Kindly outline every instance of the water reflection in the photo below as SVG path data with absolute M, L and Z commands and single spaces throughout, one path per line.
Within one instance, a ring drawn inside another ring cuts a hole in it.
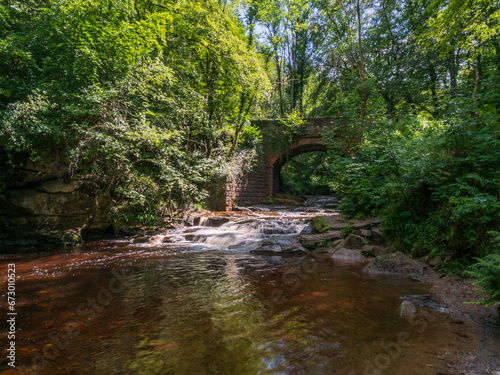
M 122 244 L 113 244 L 103 250 L 52 254 L 18 258 L 20 329 L 18 344 L 19 364 L 28 367 L 35 363 L 42 374 L 335 374 L 362 373 L 383 351 L 383 345 L 395 341 L 400 332 L 408 332 L 412 339 L 412 347 L 392 360 L 387 373 L 401 374 L 406 373 L 435 374 L 439 369 L 446 373 L 446 364 L 436 358 L 435 352 L 456 345 L 457 326 L 449 323 L 443 314 L 430 311 L 434 319 L 425 323 L 429 326 L 421 332 L 422 324 L 412 324 L 396 315 L 400 295 L 427 293 L 427 287 L 402 278 L 364 276 L 359 265 L 334 262 L 330 259 L 296 257 L 290 258 L 256 256 L 244 253 L 237 254 L 213 251 L 183 253 L 181 249 L 128 248 L 125 252 Z M 59 348 L 54 358 L 48 358 L 46 348 L 58 348 L 52 337 L 67 338 L 67 344 Z M 109 283 L 118 275 L 127 277 L 123 290 Z

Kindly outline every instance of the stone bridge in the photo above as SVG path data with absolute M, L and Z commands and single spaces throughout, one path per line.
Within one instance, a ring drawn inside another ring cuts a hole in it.
M 219 187 L 217 192 L 213 191 L 207 203 L 211 209 L 220 210 L 231 210 L 233 206 L 241 206 L 259 203 L 268 197 L 272 196 L 278 192 L 280 183 L 280 170 L 290 159 L 304 153 L 316 151 L 326 151 L 326 146 L 323 142 L 322 133 L 326 129 L 332 126 L 332 118 L 308 118 L 303 131 L 299 135 L 294 137 L 288 149 L 281 150 L 277 152 L 270 151 L 268 147 L 264 147 L 263 151 L 258 157 L 251 171 L 244 176 L 240 181 L 227 183 L 224 187 Z M 262 130 L 263 140 L 263 145 L 266 145 L 266 129 L 276 125 L 277 120 L 261 120 L 252 122 Z

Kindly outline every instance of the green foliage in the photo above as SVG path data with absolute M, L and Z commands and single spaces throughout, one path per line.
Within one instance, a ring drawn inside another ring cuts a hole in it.
M 326 195 L 332 192 L 328 185 L 328 181 L 325 177 L 328 170 L 330 160 L 325 152 L 312 152 L 303 154 L 291 159 L 281 170 L 281 182 L 280 187 L 284 193 L 299 195 L 303 194 L 314 195 Z
M 204 184 L 218 173 L 227 173 L 219 168 L 236 152 L 240 130 L 244 127 L 240 148 L 254 147 L 259 141 L 258 130 L 248 125 L 254 106 L 267 94 L 269 83 L 261 59 L 248 45 L 243 27 L 232 8 L 213 1 L 199 3 L 160 1 L 153 3 L 103 0 L 83 1 L 52 0 L 46 1 L 25 1 L 9 0 L 0 9 L 0 157 L 2 169 L 12 173 L 29 160 L 53 160 L 55 154 L 61 156 L 70 174 L 86 181 L 89 189 L 112 196 L 115 201 L 115 218 L 131 225 L 140 224 L 154 225 L 205 197 Z
M 479 292 L 489 297 L 485 299 L 474 303 L 483 304 L 487 306 L 493 304 L 500 305 L 500 233 L 495 231 L 490 231 L 489 234 L 493 237 L 493 241 L 495 245 L 495 249 L 493 253 L 489 254 L 482 258 L 476 258 L 477 262 L 466 270 L 465 274 L 477 280 L 473 283 L 483 288 L 478 290 Z
M 273 198 L 271 196 L 267 196 L 263 201 L 262 199 L 262 203 L 265 204 L 273 204 L 274 202 Z
M 243 129 L 241 134 L 239 138 L 239 147 L 243 149 L 254 149 L 262 142 L 262 138 L 261 131 L 257 126 L 253 125 L 246 125 Z
M 295 136 L 302 134 L 306 122 L 303 118 L 303 114 L 294 110 L 290 113 L 287 113 L 284 119 L 280 119 L 277 125 L 274 125 L 265 129 L 267 148 L 272 151 L 281 152 L 284 150 L 288 150 Z
M 355 231 L 354 225 L 350 222 L 346 222 L 345 226 L 341 229 L 340 234 L 342 238 L 346 238 L 347 237 Z
M 302 133 L 303 127 L 307 122 L 303 118 L 303 114 L 295 110 L 294 110 L 286 114 L 284 119 L 280 119 L 279 122 L 284 130 L 285 133 L 290 137 L 294 135 L 299 135 Z

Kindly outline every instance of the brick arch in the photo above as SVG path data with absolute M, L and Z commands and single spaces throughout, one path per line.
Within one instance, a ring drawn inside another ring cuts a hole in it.
M 280 154 L 272 156 L 269 160 L 269 162 L 272 166 L 272 193 L 276 194 L 279 190 L 281 182 L 280 172 L 283 166 L 296 156 L 306 153 L 313 152 L 327 152 L 327 147 L 323 143 L 322 139 L 319 139 L 315 142 L 300 144 L 293 144 L 289 150 Z
M 225 181 L 223 186 L 214 184 L 207 203 L 211 209 L 224 210 L 230 210 L 234 206 L 241 206 L 258 203 L 277 192 L 279 185 L 279 171 L 291 158 L 304 153 L 316 151 L 326 151 L 326 146 L 323 142 L 322 136 L 324 131 L 332 128 L 332 123 L 345 121 L 340 117 L 335 119 L 329 118 L 308 118 L 300 135 L 295 136 L 288 149 L 277 153 L 271 147 L 266 146 L 267 130 L 277 125 L 278 120 L 269 120 L 251 121 L 262 130 L 264 148 L 255 161 L 252 170 L 236 181 Z

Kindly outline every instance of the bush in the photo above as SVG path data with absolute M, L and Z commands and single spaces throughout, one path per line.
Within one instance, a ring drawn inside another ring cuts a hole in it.
M 498 195 L 500 188 L 500 143 L 498 118 L 493 116 L 466 118 L 460 113 L 444 121 L 429 120 L 425 117 L 414 117 L 398 122 L 381 118 L 352 131 L 350 126 L 338 124 L 343 137 L 335 137 L 335 132 L 326 137 L 333 162 L 329 174 L 331 187 L 343 195 L 341 210 L 347 217 L 381 216 L 385 232 L 390 243 L 403 251 L 419 256 L 430 254 L 451 259 L 463 259 L 458 263 L 466 265 L 475 257 L 486 255 L 491 240 L 486 233 L 500 226 L 500 203 Z M 361 138 L 358 143 L 352 141 L 353 134 Z
M 486 306 L 493 304 L 499 305 L 498 307 L 499 313 L 499 319 L 500 321 L 500 232 L 490 231 L 489 234 L 493 236 L 493 241 L 497 246 L 494 252 L 485 256 L 482 258 L 476 258 L 477 263 L 467 268 L 465 274 L 477 280 L 473 284 L 483 288 L 478 290 L 480 293 L 489 296 L 481 301 L 472 303 L 482 304 Z

